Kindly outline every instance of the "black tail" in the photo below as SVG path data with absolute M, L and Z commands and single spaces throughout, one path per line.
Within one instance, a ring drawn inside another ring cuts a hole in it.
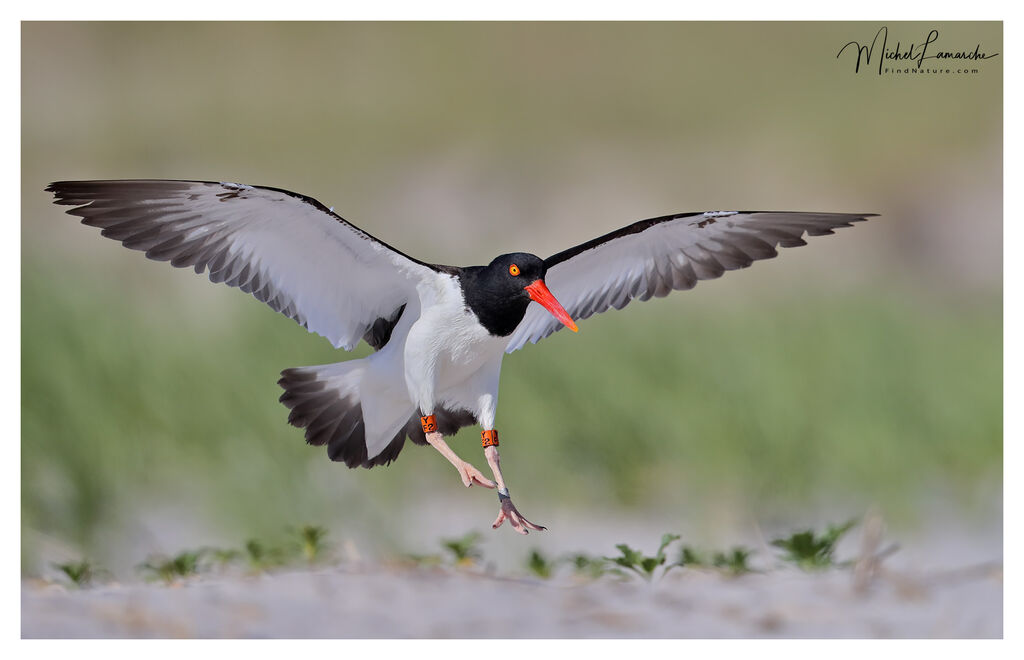
M 350 468 L 361 467 L 367 468 L 390 464 L 400 453 L 407 437 L 417 444 L 427 444 L 420 422 L 420 412 L 416 412 L 380 453 L 372 457 L 367 456 L 364 425 L 358 385 L 363 374 L 356 361 L 313 367 L 284 369 L 278 383 L 285 391 L 279 400 L 291 410 L 288 420 L 294 426 L 305 429 L 305 437 L 308 444 L 318 446 L 326 445 L 329 458 L 333 461 L 343 462 Z M 444 435 L 454 435 L 461 427 L 475 424 L 475 417 L 467 411 L 435 410 L 438 430 Z

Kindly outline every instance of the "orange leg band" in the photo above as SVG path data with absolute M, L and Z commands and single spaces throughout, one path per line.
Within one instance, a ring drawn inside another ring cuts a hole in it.
M 421 418 L 421 422 L 422 430 L 426 433 L 436 432 L 437 430 L 436 420 L 434 415 L 429 415 Z
M 497 430 L 486 430 L 481 433 L 482 443 L 482 447 L 485 448 L 491 446 L 497 447 L 499 445 L 498 434 Z

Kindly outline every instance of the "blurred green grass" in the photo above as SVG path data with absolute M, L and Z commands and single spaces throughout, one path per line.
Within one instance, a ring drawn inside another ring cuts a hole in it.
M 707 296 L 643 304 L 583 322 L 579 335 L 561 333 L 505 358 L 498 424 L 504 438 L 503 464 L 518 490 L 561 506 L 680 507 L 693 517 L 708 516 L 716 497 L 750 502 L 753 509 L 812 501 L 818 496 L 905 505 L 927 488 L 939 487 L 958 500 L 969 499 L 979 482 L 1000 479 L 1002 443 L 1001 386 L 1001 324 L 996 300 L 966 302 L 956 312 L 889 291 L 718 302 Z M 150 308 L 133 307 L 113 283 L 58 281 L 37 268 L 23 281 L 22 460 L 23 527 L 93 549 L 118 514 L 146 502 L 170 502 L 241 534 L 280 528 L 301 520 L 333 520 L 345 509 L 397 506 L 421 489 L 454 489 L 455 478 L 433 452 L 409 445 L 392 467 L 353 471 L 329 462 L 321 449 L 304 446 L 300 431 L 288 426 L 275 381 L 280 368 L 345 359 L 347 355 L 244 296 L 205 317 L 183 313 L 190 303 L 176 294 Z M 478 435 L 466 428 L 453 443 L 457 450 L 475 460 Z M 361 495 L 323 487 L 326 479 Z

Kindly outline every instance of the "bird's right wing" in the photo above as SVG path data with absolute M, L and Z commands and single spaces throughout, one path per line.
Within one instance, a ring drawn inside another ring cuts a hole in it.
M 804 245 L 803 234 L 814 236 L 832 234 L 834 229 L 849 226 L 875 214 L 840 214 L 834 213 L 717 211 L 679 214 L 640 221 L 563 251 L 546 259 L 545 284 L 574 320 L 583 319 L 611 308 L 621 309 L 634 299 L 647 300 L 652 296 L 661 297 L 673 291 L 693 288 L 698 281 L 720 277 L 726 271 L 749 266 L 753 261 L 776 257 L 776 246 L 789 247 Z M 510 337 L 505 352 L 513 352 L 529 342 L 535 343 L 562 328 L 563 324 L 538 305 L 531 305 L 522 321 Z
M 239 288 L 339 347 L 350 350 L 382 320 L 393 322 L 407 303 L 418 298 L 417 283 L 436 274 L 437 268 L 411 258 L 355 227 L 314 199 L 284 190 L 231 183 L 155 180 L 56 182 L 47 187 L 57 204 L 75 206 L 67 213 L 81 217 L 84 224 L 101 228 L 103 235 L 156 260 L 169 261 L 175 267 L 192 266 L 198 274 L 208 270 L 210 281 Z

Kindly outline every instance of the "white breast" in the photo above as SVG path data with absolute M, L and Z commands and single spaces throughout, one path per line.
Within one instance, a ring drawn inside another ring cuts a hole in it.
M 482 423 L 487 416 L 493 421 L 493 409 L 496 405 L 500 366 L 507 338 L 492 337 L 465 304 L 457 278 L 449 275 L 443 275 L 423 283 L 420 289 L 421 315 L 410 329 L 405 345 L 405 376 L 411 400 L 424 411 L 430 411 L 437 405 L 468 410 L 474 413 Z

